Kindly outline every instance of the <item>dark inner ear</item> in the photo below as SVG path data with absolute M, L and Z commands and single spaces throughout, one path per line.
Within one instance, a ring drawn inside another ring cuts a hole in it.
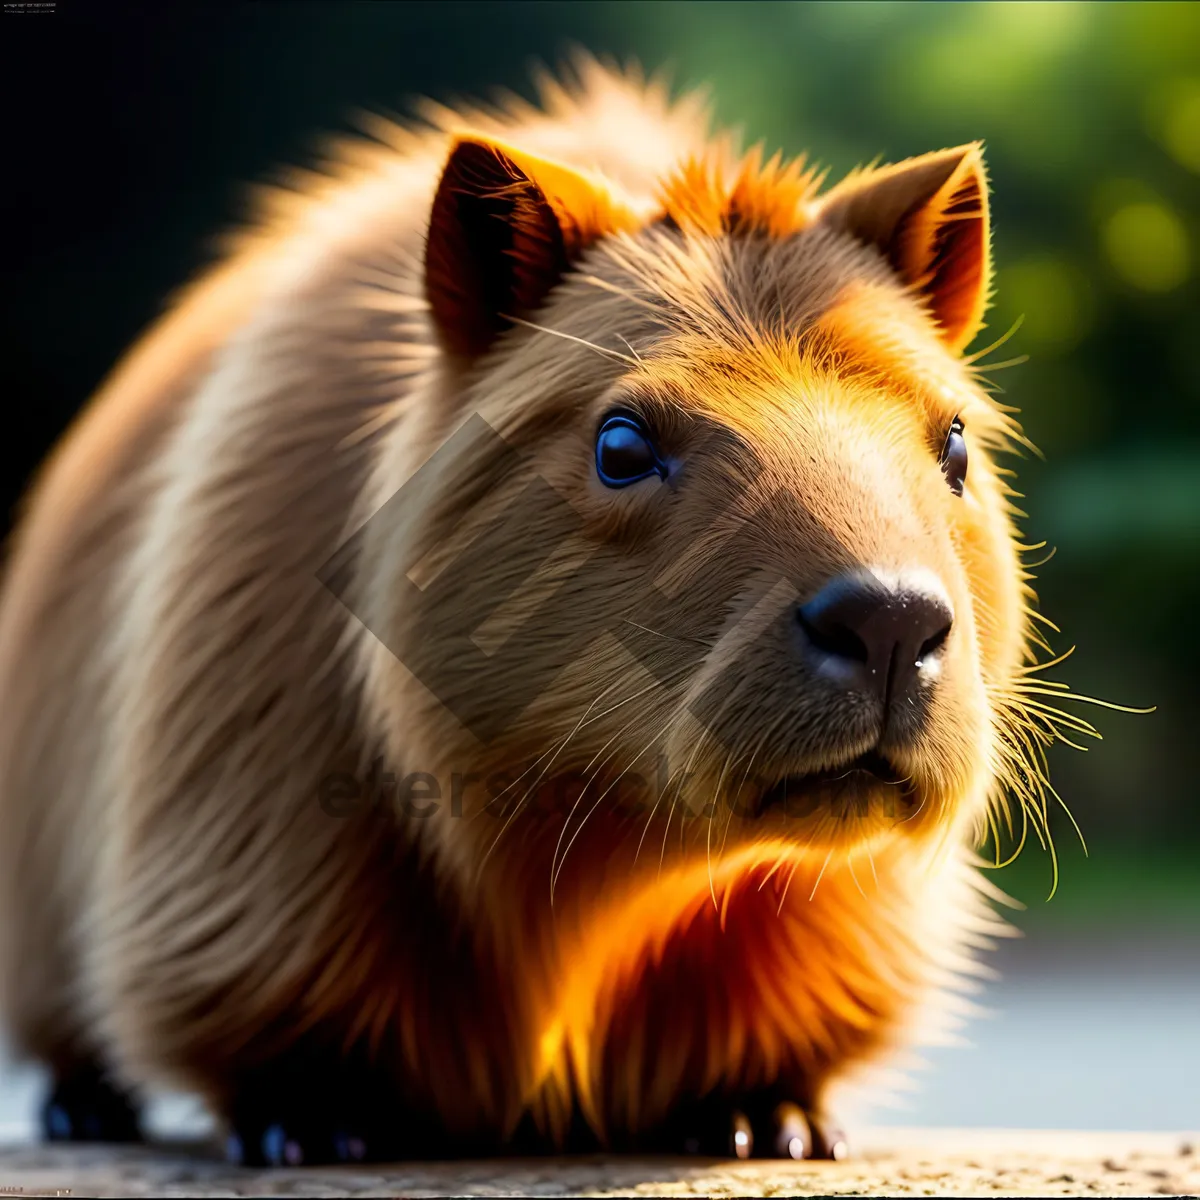
M 507 318 L 534 310 L 567 269 L 568 258 L 563 231 L 555 212 L 540 189 L 503 152 L 480 142 L 464 141 L 456 145 L 443 174 L 433 203 L 425 260 L 425 290 L 442 343 L 449 352 L 472 358 L 485 351 L 497 334 L 509 324 Z
M 862 173 L 835 187 L 822 202 L 819 220 L 881 250 L 902 280 L 922 294 L 945 342 L 957 353 L 977 334 L 987 302 L 990 271 L 986 180 L 978 147 L 974 144 L 925 155 L 899 164 Z
M 965 177 L 941 211 L 942 220 L 934 236 L 932 275 L 928 288 L 934 299 L 934 309 L 943 325 L 953 338 L 959 338 L 970 323 L 981 291 L 986 289 L 987 233 L 983 218 L 984 204 L 979 175 L 972 173 Z

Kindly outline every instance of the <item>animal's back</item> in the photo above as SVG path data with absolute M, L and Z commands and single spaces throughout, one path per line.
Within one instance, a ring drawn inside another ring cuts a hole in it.
M 430 130 L 414 133 L 380 124 L 379 142 L 340 149 L 330 174 L 297 176 L 295 189 L 270 194 L 263 219 L 239 239 L 229 259 L 187 290 L 110 377 L 38 478 L 7 556 L 0 620 L 0 888 L 0 1003 L 18 1049 L 64 1066 L 99 1049 L 97 980 L 87 974 L 88 947 L 118 935 L 129 890 L 99 877 L 107 856 L 119 878 L 119 843 L 140 804 L 173 803 L 172 784 L 214 768 L 212 757 L 237 741 L 247 757 L 212 785 L 261 793 L 258 836 L 267 842 L 286 827 L 302 861 L 307 852 L 283 794 L 316 794 L 316 781 L 301 777 L 362 756 L 353 729 L 358 704 L 341 663 L 336 613 L 315 574 L 347 532 L 371 466 L 372 427 L 403 408 L 410 377 L 437 367 L 421 299 L 420 258 L 428 210 L 450 131 L 469 125 L 585 168 L 598 168 L 647 198 L 662 164 L 703 146 L 705 117 L 695 100 L 669 109 L 662 94 L 584 63 L 582 90 L 569 94 L 547 79 L 543 111 L 517 103 L 465 112 L 429 107 Z M 149 887 L 137 906 L 148 913 L 171 896 L 163 938 L 204 917 L 185 911 L 188 880 L 177 875 L 166 894 Z M 158 762 L 128 763 L 140 723 L 152 722 Z M 208 732 L 196 686 L 216 688 L 211 708 L 225 724 Z M 250 629 L 268 630 L 267 649 L 246 655 Z M 386 294 L 373 278 L 382 257 L 389 263 Z M 176 728 L 161 718 L 174 705 L 183 713 Z M 329 712 L 345 713 L 343 727 L 329 729 Z M 220 995 L 219 970 L 205 989 Z M 389 338 L 387 365 L 376 351 Z M 197 853 L 197 869 L 216 869 Z
M 213 355 L 253 302 L 253 269 L 224 270 L 165 323 L 108 383 L 47 465 L 24 506 L 24 523 L 8 548 L 0 622 L 0 683 L 6 718 L 0 726 L 0 887 L 0 964 L 5 1014 L 21 1048 L 55 1061 L 72 1056 L 83 1033 L 78 982 L 78 917 L 86 908 L 105 788 L 99 776 L 112 708 L 112 655 L 121 571 L 158 486 L 152 470 Z

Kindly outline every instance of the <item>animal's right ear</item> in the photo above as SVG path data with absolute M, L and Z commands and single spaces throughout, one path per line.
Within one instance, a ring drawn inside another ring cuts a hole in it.
M 634 228 L 638 222 L 632 211 L 615 199 L 604 184 L 568 167 L 529 155 L 489 139 L 462 136 L 454 144 L 433 201 L 425 257 L 425 290 L 438 336 L 447 352 L 468 359 L 483 353 L 511 318 L 533 312 L 586 246 L 605 233 Z
M 961 351 L 981 329 L 990 289 L 988 188 L 980 144 L 975 143 L 921 156 L 895 165 L 857 173 L 835 187 L 817 202 L 817 220 L 877 248 L 901 277 L 924 300 L 944 342 L 955 352 Z

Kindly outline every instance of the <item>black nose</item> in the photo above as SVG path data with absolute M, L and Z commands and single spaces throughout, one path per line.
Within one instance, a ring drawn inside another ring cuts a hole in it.
M 922 682 L 932 682 L 940 668 L 941 651 L 951 630 L 953 615 L 948 600 L 924 579 L 900 576 L 891 584 L 866 571 L 836 577 L 796 612 L 807 642 L 806 657 L 818 673 L 848 689 L 873 694 L 887 705 Z

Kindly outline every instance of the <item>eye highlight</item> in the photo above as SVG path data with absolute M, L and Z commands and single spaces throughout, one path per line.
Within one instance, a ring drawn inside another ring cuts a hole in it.
M 965 426 L 959 417 L 954 417 L 939 456 L 939 463 L 953 494 L 960 497 L 963 493 L 968 465 L 968 453 L 965 438 Z
M 625 487 L 653 475 L 666 479 L 667 469 L 660 457 L 646 428 L 637 418 L 627 414 L 613 414 L 604 419 L 597 434 L 595 456 L 597 474 L 602 483 L 611 488 Z

